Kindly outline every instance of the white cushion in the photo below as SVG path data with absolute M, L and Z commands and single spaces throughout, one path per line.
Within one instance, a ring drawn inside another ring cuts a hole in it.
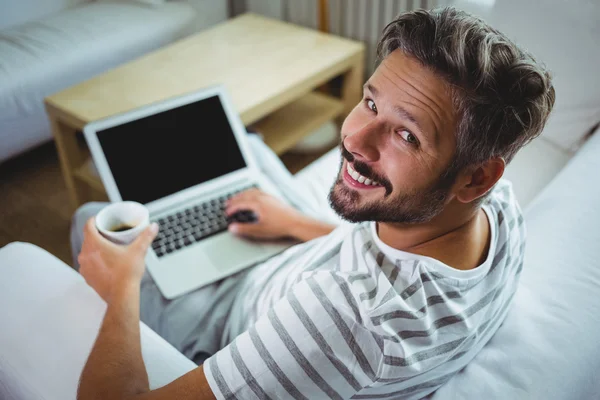
M 102 1 L 77 6 L 37 21 L 31 22 L 0 32 L 0 144 L 0 161 L 51 138 L 51 134 L 43 104 L 43 98 L 155 49 L 172 42 L 186 33 L 195 16 L 194 7 L 182 2 L 169 2 L 159 7 L 152 7 L 133 1 Z
M 586 133 L 600 121 L 600 47 L 598 41 L 600 37 L 600 2 L 593 0 L 546 0 L 540 1 L 506 0 L 487 1 L 477 0 L 454 0 L 452 5 L 478 15 L 534 54 L 537 59 L 544 62 L 553 74 L 556 93 L 555 107 L 543 132 L 544 137 L 565 149 L 575 147 Z
M 20 25 L 25 22 L 36 20 L 46 16 L 83 3 L 90 2 L 91 0 L 6 0 L 1 3 L 0 22 L 0 30 Z
M 80 375 L 95 339 L 107 306 L 75 271 L 47 252 L 31 244 L 13 243 L 0 249 L 0 338 L 0 399 L 23 400 L 52 399 L 74 400 Z M 152 388 L 161 387 L 193 369 L 197 366 L 141 322 L 142 353 Z

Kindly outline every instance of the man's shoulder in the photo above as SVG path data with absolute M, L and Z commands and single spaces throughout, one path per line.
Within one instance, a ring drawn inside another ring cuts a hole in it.
M 330 268 L 304 272 L 298 282 L 294 285 L 293 290 L 296 295 L 309 292 L 317 297 L 321 302 L 325 301 L 341 313 L 345 311 L 349 312 L 348 316 L 357 321 L 362 319 L 357 315 L 367 313 L 372 308 L 375 301 L 375 297 L 380 298 L 382 293 L 378 293 L 380 288 L 376 276 L 368 271 L 348 271 L 340 269 L 338 264 Z
M 512 187 L 512 183 L 507 180 L 503 179 L 499 181 L 491 195 L 486 201 L 489 208 L 488 216 L 492 217 L 489 223 L 493 224 L 493 237 L 495 237 L 495 242 L 492 250 L 495 254 L 492 264 L 492 271 L 499 265 L 503 265 L 505 270 L 509 267 L 514 267 L 517 274 L 523 262 L 523 254 L 526 242 L 527 233 L 525 219 Z
M 523 213 L 514 192 L 512 183 L 506 179 L 500 179 L 484 203 L 488 207 L 492 208 L 493 212 L 499 216 L 498 221 L 498 225 L 501 225 L 504 220 L 514 220 L 522 223 L 523 219 Z
M 486 202 L 495 201 L 493 200 L 509 203 L 513 202 L 518 203 L 515 195 L 512 182 L 502 177 L 496 184 L 493 188 Z

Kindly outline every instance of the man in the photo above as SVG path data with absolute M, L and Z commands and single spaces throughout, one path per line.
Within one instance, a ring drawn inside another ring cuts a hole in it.
M 501 325 L 515 291 L 523 261 L 525 226 L 509 183 L 499 180 L 516 151 L 540 133 L 554 104 L 554 92 L 548 72 L 502 34 L 467 13 L 449 9 L 404 13 L 386 27 L 378 46 L 380 64 L 364 86 L 364 97 L 348 116 L 341 129 L 342 160 L 339 175 L 330 193 L 330 203 L 339 215 L 356 224 L 335 228 L 304 216 L 256 190 L 231 199 L 227 212 L 250 208 L 258 213 L 257 225 L 231 225 L 232 232 L 257 237 L 295 236 L 307 241 L 262 264 L 191 294 L 203 299 L 192 304 L 186 296 L 169 302 L 161 298 L 144 269 L 144 255 L 157 230 L 152 226 L 127 248 L 105 241 L 94 228 L 92 218 L 87 224 L 80 260 L 82 276 L 109 303 L 101 330 L 82 374 L 78 396 L 82 399 L 176 399 L 249 398 L 272 399 L 423 398 L 437 389 L 472 359 Z M 142 319 L 186 354 L 202 366 L 164 387 L 151 392 L 141 355 L 139 331 L 140 291 L 142 295 Z M 171 319 L 179 307 L 187 308 L 187 320 Z

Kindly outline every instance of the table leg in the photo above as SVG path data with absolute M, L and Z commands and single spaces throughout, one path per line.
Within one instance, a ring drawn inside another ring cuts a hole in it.
M 76 129 L 67 125 L 54 116 L 49 115 L 52 130 L 56 145 L 61 166 L 62 173 L 72 206 L 73 211 L 82 204 L 85 200 L 81 195 L 85 195 L 79 187 L 74 178 L 74 170 L 83 164 L 86 155 L 78 148 L 76 137 Z
M 344 104 L 344 111 L 338 120 L 340 127 L 346 117 L 358 103 L 362 97 L 362 87 L 364 83 L 364 52 L 362 52 L 356 56 L 352 67 L 343 75 L 343 79 L 341 91 L 341 98 Z

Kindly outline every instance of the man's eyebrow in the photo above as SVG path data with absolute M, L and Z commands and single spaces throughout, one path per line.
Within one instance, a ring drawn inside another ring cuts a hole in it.
M 419 130 L 421 133 L 426 134 L 422 127 L 419 123 L 417 119 L 409 112 L 401 106 L 395 105 L 393 108 L 394 112 L 402 118 L 408 120 L 414 124 Z M 379 90 L 368 82 L 362 87 L 372 93 L 376 98 L 379 94 Z
M 367 90 L 374 94 L 376 96 L 380 95 L 378 89 L 373 86 L 373 85 L 368 82 L 366 82 L 363 87 L 363 90 Z

